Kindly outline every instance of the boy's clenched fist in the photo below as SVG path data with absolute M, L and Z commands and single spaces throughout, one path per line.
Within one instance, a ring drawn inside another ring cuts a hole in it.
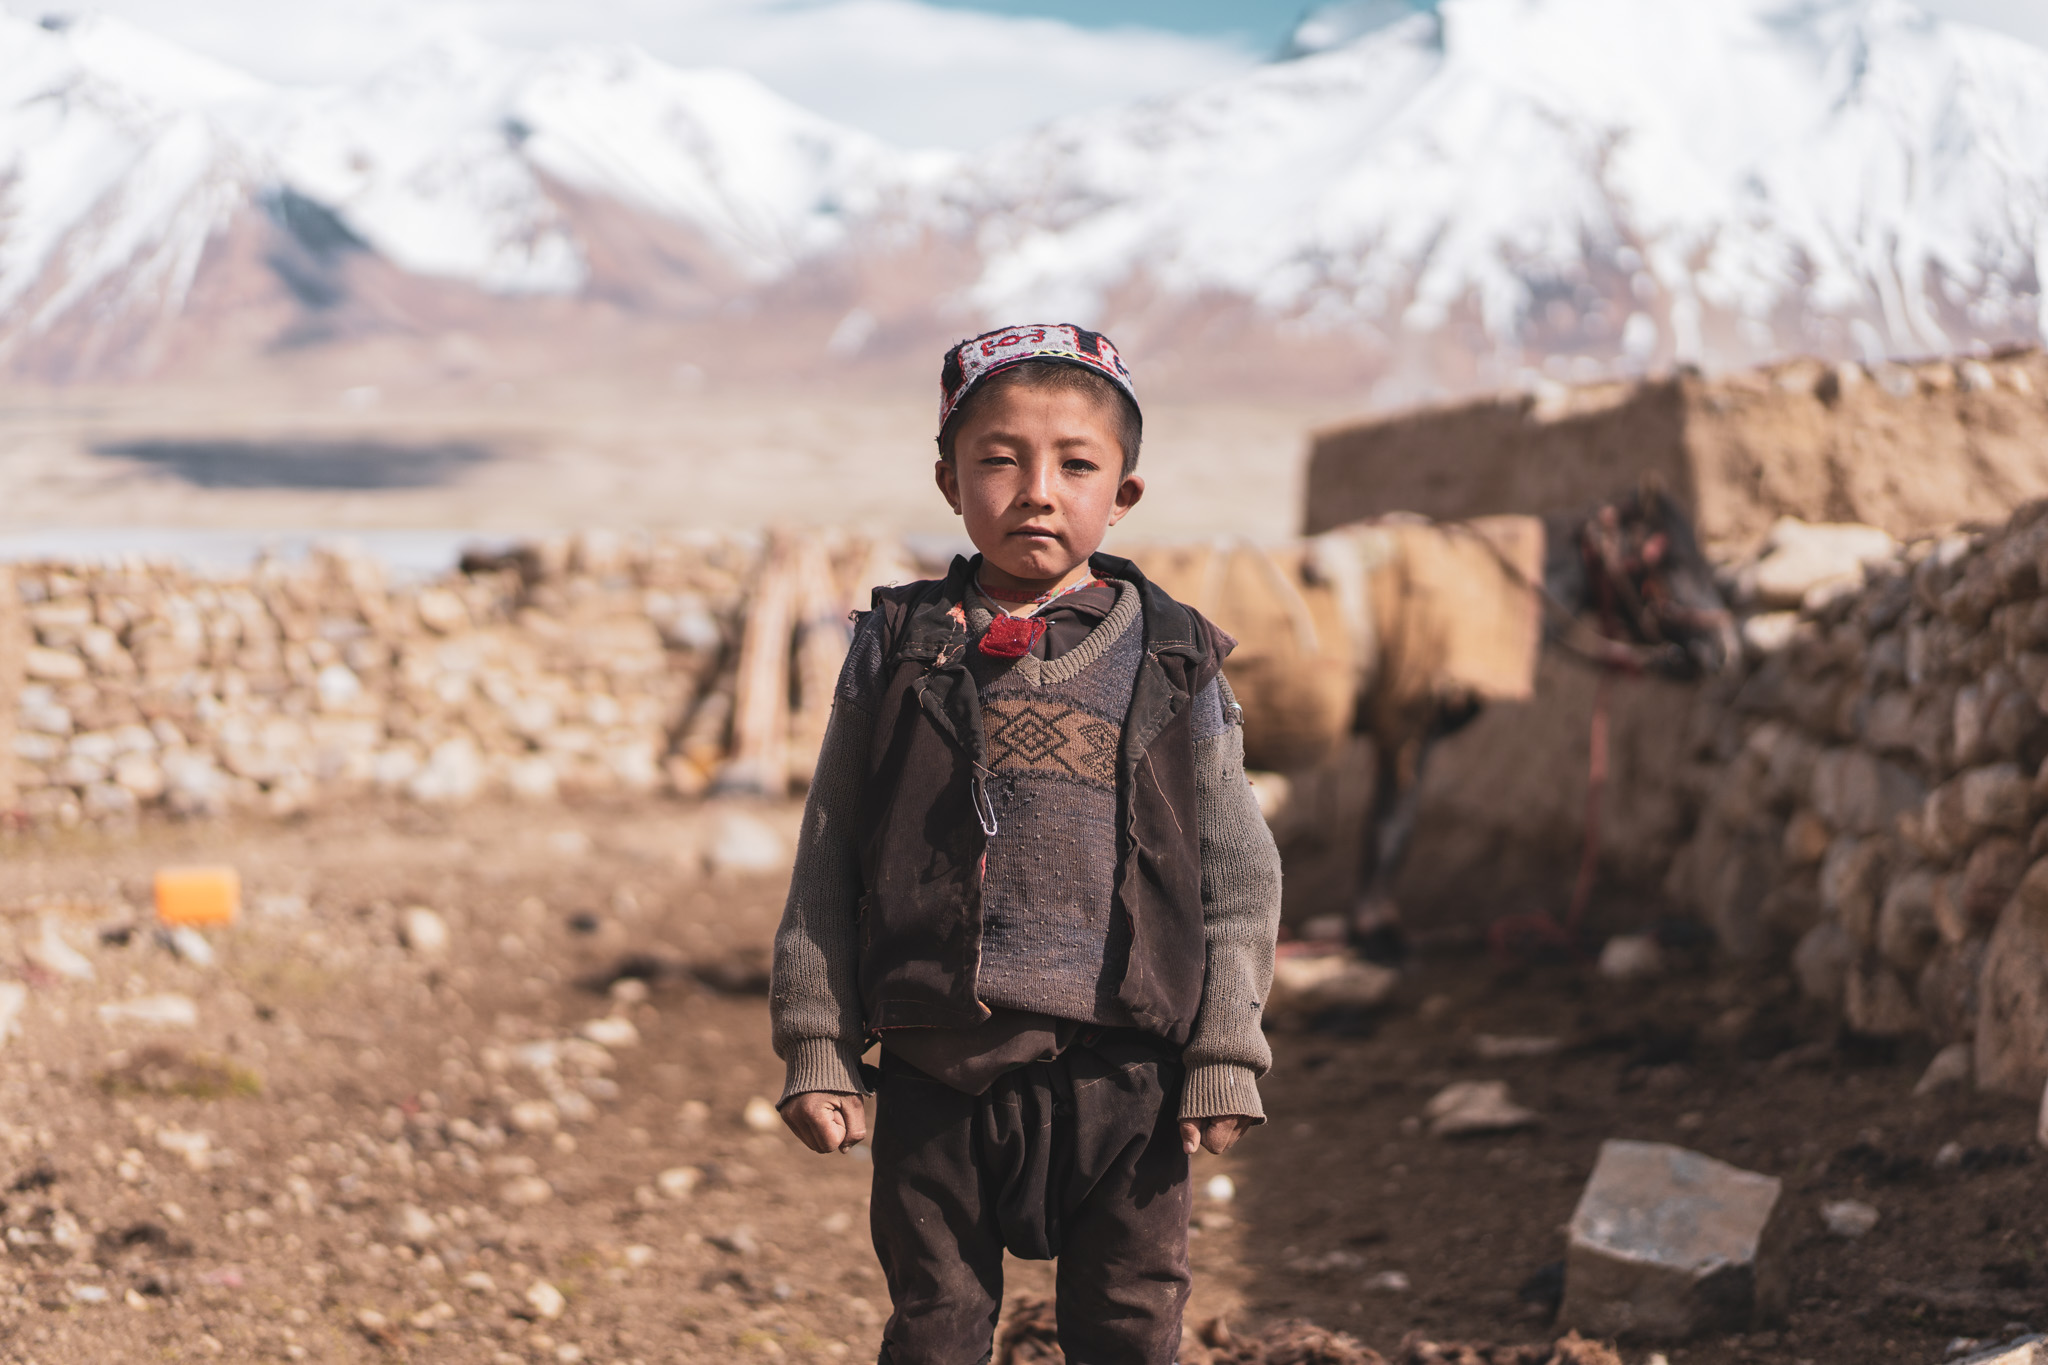
M 779 1111 L 786 1125 L 807 1147 L 818 1153 L 847 1152 L 867 1138 L 867 1123 L 863 1101 L 859 1095 L 827 1092 L 808 1092 L 791 1098 Z

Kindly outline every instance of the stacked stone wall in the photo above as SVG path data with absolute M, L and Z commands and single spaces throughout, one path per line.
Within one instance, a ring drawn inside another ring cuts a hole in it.
M 1973 1043 L 1978 1083 L 1991 1089 L 2038 1097 L 2048 1079 L 2048 711 L 2048 503 L 2036 503 L 1996 530 L 1920 541 L 1867 568 L 1862 586 L 1823 592 L 1795 617 L 1751 622 L 1751 638 L 1772 641 L 1729 686 L 1697 832 L 1672 865 L 1669 888 L 1710 920 L 1728 950 L 1748 957 L 1788 951 L 1804 990 L 1838 1008 L 1849 1026 L 1862 1034 Z
M 762 731 L 737 678 L 750 605 L 765 593 L 778 597 L 783 637 L 755 648 L 754 709 L 780 730 L 775 775 L 802 780 L 803 741 L 829 697 L 831 662 L 843 653 L 850 583 L 874 568 L 868 547 L 848 541 L 808 543 L 804 554 L 760 536 L 657 541 L 596 535 L 539 544 L 428 583 L 392 584 L 374 559 L 326 551 L 297 563 L 261 562 L 246 574 L 212 579 L 170 564 L 20 564 L 0 584 L 0 678 L 18 676 L 1 730 L 11 764 L 0 769 L 7 808 L 37 824 L 124 820 L 153 807 L 188 816 L 249 810 L 285 814 L 330 797 L 386 792 L 424 803 L 458 803 L 492 795 L 545 799 L 561 794 L 701 792 L 731 769 L 736 730 Z

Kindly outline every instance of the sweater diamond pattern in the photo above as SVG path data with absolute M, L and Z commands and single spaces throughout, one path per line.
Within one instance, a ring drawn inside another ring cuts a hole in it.
M 1040 777 L 1063 778 L 1114 791 L 1120 728 L 1091 713 L 1056 701 L 1006 697 L 987 699 L 983 708 L 992 766 L 998 772 L 1028 773 Z

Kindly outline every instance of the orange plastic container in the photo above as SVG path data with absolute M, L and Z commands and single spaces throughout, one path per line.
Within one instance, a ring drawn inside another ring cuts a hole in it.
M 154 887 L 157 915 L 163 924 L 176 926 L 212 926 L 232 923 L 239 913 L 241 893 L 238 871 L 231 867 L 160 868 L 155 876 Z

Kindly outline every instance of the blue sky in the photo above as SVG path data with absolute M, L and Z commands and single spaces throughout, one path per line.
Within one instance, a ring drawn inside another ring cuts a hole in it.
M 942 7 L 974 10 L 1009 17 L 1039 16 L 1058 19 L 1085 28 L 1149 27 L 1188 34 L 1239 40 L 1261 52 L 1277 48 L 1304 11 L 1304 5 L 1286 0 L 1122 0 L 1112 3 L 1091 3 L 1087 0 L 931 0 Z

